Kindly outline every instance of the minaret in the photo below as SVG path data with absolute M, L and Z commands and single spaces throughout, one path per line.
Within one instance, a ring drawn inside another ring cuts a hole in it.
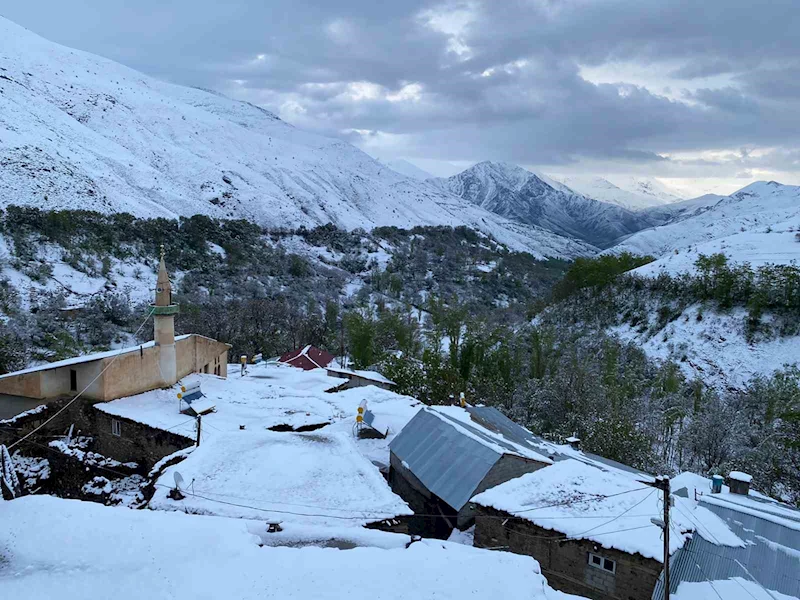
M 159 269 L 156 287 L 155 302 L 152 306 L 154 318 L 154 336 L 155 344 L 158 349 L 158 355 L 160 374 L 166 387 L 177 382 L 177 367 L 174 328 L 174 317 L 179 311 L 179 305 L 172 303 L 171 285 L 164 261 L 164 248 L 162 244 Z

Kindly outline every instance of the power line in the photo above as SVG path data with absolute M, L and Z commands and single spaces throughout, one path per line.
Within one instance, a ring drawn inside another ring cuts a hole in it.
M 597 530 L 611 523 L 627 514 L 631 510 L 637 507 L 654 494 L 656 490 L 653 490 L 639 501 L 624 511 L 619 515 L 606 522 L 601 524 L 578 535 L 577 537 L 582 537 L 587 534 Z
M 125 349 L 121 348 L 110 362 L 72 399 L 61 408 L 53 415 L 40 425 L 24 436 L 7 447 L 10 450 L 31 436 L 51 422 L 82 396 L 84 392 L 100 378 L 114 363 L 122 354 Z M 154 312 L 156 308 L 151 308 L 144 320 L 133 335 L 134 339 L 138 335 Z

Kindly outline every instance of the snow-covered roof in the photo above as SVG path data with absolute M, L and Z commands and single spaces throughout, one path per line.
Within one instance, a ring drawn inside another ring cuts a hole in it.
M 699 581 L 695 582 L 680 582 L 676 592 L 670 595 L 671 600 L 718 600 L 722 598 L 726 600 L 797 600 L 797 596 L 788 596 L 773 590 L 768 590 L 747 578 L 745 574 L 741 576 L 728 579 Z
M 750 590 L 758 598 L 766 598 L 763 588 L 771 590 L 772 598 L 800 598 L 800 578 L 793 575 L 800 572 L 800 511 L 778 502 L 752 490 L 746 495 L 732 493 L 724 484 L 720 493 L 711 493 L 711 480 L 695 474 L 683 473 L 672 479 L 672 489 L 680 496 L 685 490 L 688 502 L 696 507 L 695 516 L 704 511 L 724 523 L 726 532 L 740 540 L 742 544 L 728 544 L 720 529 L 711 529 L 709 518 L 696 518 L 695 528 L 698 533 L 671 560 L 671 592 L 684 594 L 675 597 L 693 600 L 703 600 L 716 589 L 721 592 L 731 590 L 731 595 L 723 594 L 724 599 L 732 598 L 742 590 L 719 585 L 720 581 L 742 578 L 752 583 L 754 588 Z M 654 598 L 664 590 L 660 581 L 654 592 Z M 709 580 L 714 581 L 714 587 L 694 584 L 707 584 Z
M 347 598 L 351 600 L 396 600 L 400 598 L 436 598 L 440 600 L 461 600 L 465 598 L 501 598 L 511 600 L 578 600 L 549 588 L 535 560 L 525 556 L 487 550 L 436 540 L 411 541 L 408 536 L 360 529 L 310 528 L 286 523 L 281 533 L 267 533 L 265 522 L 108 507 L 94 503 L 43 496 L 28 496 L 9 502 L 0 502 L 0 546 L 3 550 L 3 567 L 0 571 L 0 586 L 4 598 L 54 598 L 76 600 L 100 596 L 123 600 L 146 598 L 168 598 L 175 600 L 226 598 L 253 600 L 264 598 Z
M 325 393 L 337 380 L 319 369 L 307 371 L 262 363 L 250 366 L 247 375 L 223 379 L 212 375 L 194 374 L 181 381 L 187 387 L 200 380 L 205 400 L 214 403 L 217 411 L 203 416 L 201 445 L 181 463 L 166 470 L 160 482 L 171 487 L 175 469 L 181 473 L 185 481 L 195 480 L 194 491 L 197 495 L 176 503 L 166 497 L 167 488 L 158 488 L 150 507 L 250 518 L 279 518 L 293 521 L 358 526 L 367 522 L 409 513 L 407 505 L 390 488 L 373 463 L 388 464 L 388 443 L 418 410 L 419 401 L 373 386 L 350 389 L 336 394 Z M 194 439 L 196 432 L 194 419 L 178 412 L 177 386 L 97 405 L 94 409 Z M 356 440 L 352 434 L 357 407 L 365 400 L 379 419 L 383 431 L 390 430 L 386 440 Z M 275 425 L 294 427 L 324 424 L 324 428 L 305 434 L 267 430 Z M 220 501 L 242 505 L 231 506 Z
M 750 484 L 753 478 L 752 475 L 743 472 L 737 471 L 731 471 L 729 474 L 729 478 L 738 481 Z
M 661 492 L 642 483 L 635 475 L 616 469 L 603 469 L 578 460 L 568 459 L 559 461 L 553 465 L 514 479 L 478 494 L 472 501 L 525 519 L 543 528 L 563 533 L 567 538 L 592 540 L 601 546 L 662 561 L 663 557 L 663 545 L 660 528 L 651 523 L 651 518 L 661 518 Z M 726 533 L 724 524 L 705 511 L 697 517 L 695 507 L 683 498 L 675 498 L 681 509 L 672 513 L 673 533 L 670 537 L 670 551 L 674 552 L 684 545 L 689 535 L 677 533 L 694 529 L 694 520 L 700 518 L 709 522 L 708 526 L 731 544 L 741 544 L 740 540 Z
M 356 376 L 368 380 L 390 385 L 395 385 L 397 384 L 376 371 L 362 370 L 354 370 L 335 367 L 331 367 L 327 367 L 327 371 L 347 376 Z
M 456 510 L 460 510 L 468 501 L 486 475 L 503 455 L 508 454 L 547 464 L 553 463 L 550 459 L 532 449 L 516 443 L 497 431 L 493 431 L 471 420 L 469 412 L 459 407 L 427 407 L 420 410 L 390 445 L 391 450 L 426 487 Z
M 156 344 L 153 340 L 136 346 L 128 347 L 97 353 L 80 356 L 44 364 L 0 375 L 0 379 L 12 377 L 35 372 L 48 370 L 101 360 L 132 352 L 137 352 L 143 349 L 152 347 Z M 186 339 L 195 334 L 187 334 L 174 337 L 176 341 Z

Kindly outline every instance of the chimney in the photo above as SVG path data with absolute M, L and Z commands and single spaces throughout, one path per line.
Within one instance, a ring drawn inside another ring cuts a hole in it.
M 581 440 L 577 437 L 574 435 L 565 439 L 565 440 L 570 446 L 572 448 L 576 450 L 580 450 L 580 446 Z
M 748 496 L 750 485 L 752 480 L 752 476 L 746 473 L 738 471 L 729 472 L 728 481 L 731 493 Z

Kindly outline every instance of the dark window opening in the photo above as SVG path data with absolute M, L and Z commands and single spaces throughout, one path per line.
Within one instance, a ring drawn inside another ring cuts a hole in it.
M 76 370 L 75 370 L 70 369 L 70 391 L 77 391 L 77 374 Z
M 614 560 L 610 559 L 597 555 L 593 553 L 589 553 L 589 564 L 594 567 L 603 570 L 612 574 L 615 574 L 616 570 L 616 563 Z

